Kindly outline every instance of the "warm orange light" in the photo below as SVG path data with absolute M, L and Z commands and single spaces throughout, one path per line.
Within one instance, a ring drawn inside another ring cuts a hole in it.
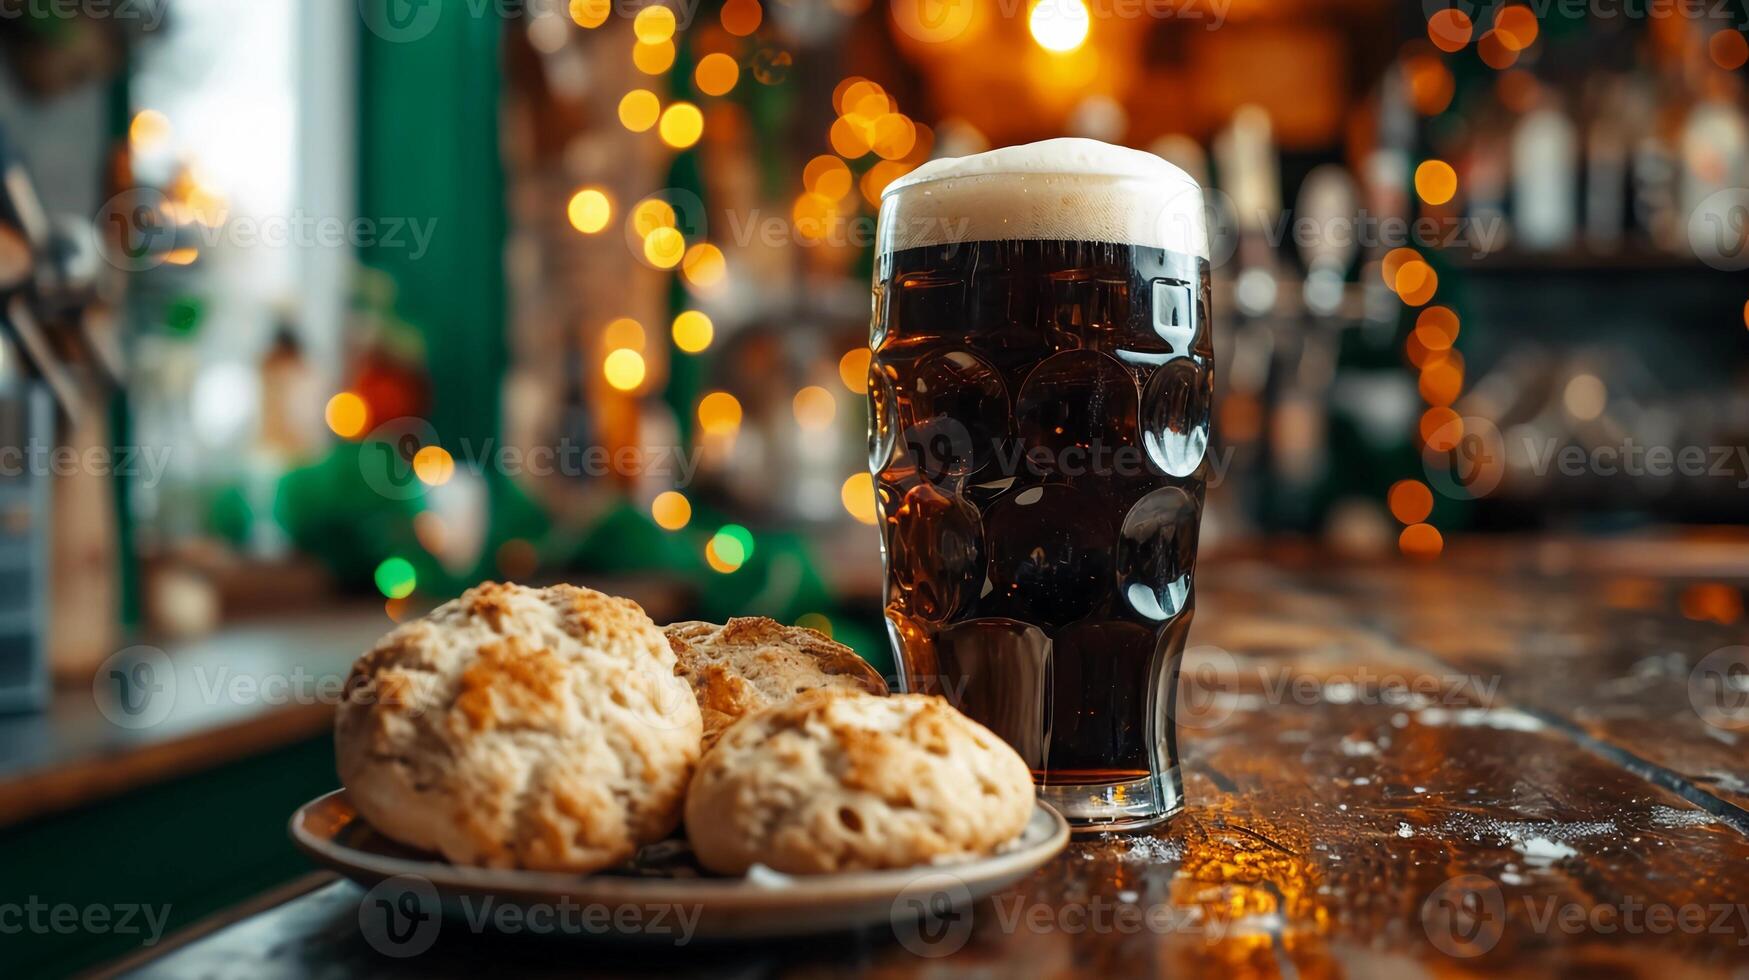
M 612 11 L 612 0 L 570 0 L 569 8 L 570 16 L 579 26 L 590 29 L 596 28 L 605 23 Z
M 1507 46 L 1497 31 L 1491 30 L 1482 35 L 1478 42 L 1477 49 L 1478 55 L 1488 67 L 1501 70 L 1511 67 L 1518 60 L 1518 52 Z
M 1680 599 L 1681 610 L 1686 617 L 1694 620 L 1715 622 L 1724 625 L 1731 625 L 1743 616 L 1743 601 L 1741 593 L 1737 589 L 1723 583 L 1704 583 L 1695 585 L 1685 590 Z
M 1386 254 L 1381 263 L 1381 274 L 1385 283 L 1395 291 L 1397 275 L 1404 265 L 1411 261 L 1417 261 L 1421 259 L 1419 252 L 1411 248 L 1403 247 L 1398 247 Z
M 350 391 L 336 394 L 328 402 L 325 409 L 325 419 L 330 429 L 337 435 L 346 439 L 354 439 L 363 434 L 368 423 L 368 407 L 363 398 Z
M 879 207 L 881 194 L 890 183 L 911 170 L 909 165 L 895 161 L 882 160 L 869 169 L 863 176 L 860 182 L 860 187 L 865 198 L 872 207 Z
M 660 114 L 659 133 L 664 143 L 676 149 L 684 149 L 695 144 L 702 135 L 704 122 L 702 113 L 697 106 L 690 103 L 681 102 L 670 105 Z
M 704 289 L 714 287 L 726 277 L 726 261 L 724 255 L 716 245 L 708 243 L 700 243 L 687 250 L 682 261 L 682 273 L 691 285 Z
M 595 234 L 605 228 L 611 218 L 612 208 L 611 201 L 605 192 L 597 188 L 584 188 L 575 193 L 568 203 L 567 210 L 569 221 L 576 230 L 585 234 Z
M 674 228 L 677 220 L 676 212 L 669 203 L 658 197 L 650 197 L 640 202 L 633 210 L 631 217 L 632 228 L 639 238 L 646 238 L 658 228 Z
M 737 550 L 738 546 L 730 539 L 726 539 L 719 535 L 707 542 L 705 551 L 707 562 L 713 570 L 723 574 L 729 574 L 738 570 L 744 563 L 744 556 Z M 727 548 L 719 547 L 726 544 Z M 724 554 L 725 549 L 730 554 Z
M 1417 167 L 1414 177 L 1415 186 L 1419 195 L 1427 204 L 1435 206 L 1443 205 L 1451 201 L 1457 190 L 1457 176 L 1453 167 L 1444 160 L 1426 160 Z
M 1421 115 L 1432 116 L 1444 111 L 1450 104 L 1455 92 L 1455 82 L 1450 70 L 1439 57 L 1429 54 L 1412 56 L 1404 61 L 1404 71 L 1408 84 L 1411 104 Z
M 849 477 L 841 487 L 841 501 L 847 512 L 862 524 L 874 525 L 878 520 L 872 475 L 862 472 Z
M 1749 302 L 1746 302 L 1744 307 L 1743 316 L 1745 327 L 1749 329 Z
M 1495 15 L 1493 30 L 1502 45 L 1510 51 L 1519 52 L 1526 50 L 1536 41 L 1539 31 L 1539 24 L 1535 14 L 1528 6 L 1514 5 L 1500 8 Z
M 1430 362 L 1422 371 L 1418 383 L 1419 391 L 1425 401 L 1431 406 L 1449 406 L 1456 400 L 1462 389 L 1464 375 L 1462 368 L 1449 358 Z
M 1437 291 L 1438 277 L 1435 271 L 1425 261 L 1417 259 L 1405 263 L 1398 271 L 1395 281 L 1395 289 L 1402 301 L 1409 306 L 1421 306 L 1431 301 Z
M 672 269 L 681 261 L 686 248 L 684 238 L 678 230 L 668 227 L 657 227 L 644 238 L 643 249 L 646 260 L 652 265 L 662 269 Z
M 740 69 L 734 58 L 727 54 L 719 52 L 706 55 L 700 60 L 694 72 L 695 84 L 702 93 L 712 96 L 721 96 L 732 90 L 738 81 Z
M 633 31 L 639 42 L 651 45 L 659 44 L 672 38 L 675 32 L 677 21 L 673 11 L 664 6 L 652 5 L 641 9 L 634 18 Z
M 762 8 L 758 0 L 728 0 L 721 12 L 721 22 L 725 30 L 732 35 L 743 37 L 751 34 L 758 29 L 762 19 Z
M 860 115 L 871 118 L 892 109 L 894 105 L 882 86 L 875 82 L 859 76 L 852 76 L 842 81 L 834 93 L 834 108 L 841 115 Z
M 718 391 L 708 394 L 700 401 L 697 412 L 701 427 L 707 434 L 720 435 L 734 433 L 742 423 L 743 411 L 738 400 L 732 395 L 725 392 Z
M 627 317 L 621 317 L 610 321 L 602 330 L 601 346 L 606 349 L 628 348 L 637 351 L 643 351 L 646 346 L 646 333 L 644 327 L 637 320 Z
M 674 342 L 679 349 L 688 353 L 698 353 L 708 349 L 714 338 L 714 324 L 706 314 L 695 310 L 689 310 L 678 314 L 673 322 L 671 331 Z
M 640 41 L 635 44 L 633 50 L 633 63 L 638 70 L 646 74 L 655 75 L 666 72 L 673 64 L 676 54 L 676 49 L 672 40 L 664 40 L 658 43 L 650 44 Z
M 1449 407 L 1437 406 L 1428 409 L 1422 416 L 1419 425 L 1419 432 L 1423 445 L 1430 451 L 1444 453 L 1455 449 L 1464 434 L 1464 425 L 1461 417 Z
M 1073 52 L 1086 42 L 1091 27 L 1091 15 L 1086 5 L 1080 0 L 1034 0 L 1028 15 L 1028 29 L 1035 42 L 1048 51 L 1059 53 Z
M 150 152 L 163 146 L 170 138 L 172 131 L 172 125 L 165 113 L 152 109 L 145 109 L 136 114 L 131 123 L 129 133 L 130 141 L 135 152 Z
M 836 202 L 825 195 L 810 191 L 799 195 L 792 207 L 792 221 L 797 233 L 805 239 L 816 241 L 824 238 L 837 218 Z
M 808 386 L 799 390 L 793 400 L 793 412 L 799 427 L 809 431 L 822 431 L 829 427 L 836 413 L 836 398 L 829 390 L 819 386 Z
M 645 132 L 655 125 L 661 111 L 660 101 L 653 91 L 642 89 L 634 89 L 623 96 L 618 106 L 618 119 L 631 132 Z
M 1424 345 L 1430 350 L 1445 350 L 1451 347 L 1460 333 L 1460 322 L 1454 311 L 1445 306 L 1430 306 L 1420 312 L 1417 319 L 1416 332 L 1422 335 Z
M 1408 525 L 1416 524 L 1426 520 L 1431 513 L 1434 502 L 1431 490 L 1422 482 L 1415 480 L 1402 480 L 1393 485 L 1388 493 L 1388 505 L 1393 516 L 1401 523 Z
M 831 126 L 829 133 L 829 141 L 833 149 L 838 155 L 847 159 L 856 159 L 869 153 L 871 149 L 865 136 L 849 118 L 841 116 Z
M 856 394 L 866 394 L 868 375 L 873 353 L 866 347 L 860 347 L 847 352 L 839 362 L 839 373 L 841 381 L 848 390 Z
M 674 491 L 667 491 L 658 495 L 652 502 L 651 511 L 654 521 L 665 530 L 676 531 L 683 529 L 690 522 L 692 515 L 692 508 L 688 499 L 681 493 Z
M 1727 71 L 1736 71 L 1749 62 L 1749 42 L 1740 30 L 1725 28 L 1715 33 L 1709 38 L 1708 45 L 1709 56 L 1716 65 Z
M 803 182 L 806 189 L 826 196 L 835 201 L 840 200 L 849 193 L 853 177 L 844 162 L 834 155 L 823 154 L 813 158 L 805 167 L 803 173 Z
M 635 350 L 623 348 L 611 351 L 603 361 L 603 374 L 609 385 L 618 390 L 628 392 L 636 390 L 644 381 L 647 371 L 644 357 Z
M 1437 529 L 1428 524 L 1418 523 L 1405 528 L 1401 533 L 1399 539 L 1399 548 L 1405 556 L 1416 559 L 1427 560 L 1435 558 L 1442 552 L 1444 544 L 1443 537 Z
M 455 469 L 454 459 L 448 451 L 439 446 L 431 445 L 421 448 L 414 454 L 413 467 L 416 476 L 424 484 L 435 487 L 446 484 L 453 476 Z
M 1463 49 L 1471 39 L 1474 25 L 1470 16 L 1461 10 L 1454 8 L 1449 8 L 1434 13 L 1428 20 L 1428 34 L 1431 41 L 1437 48 L 1448 53 L 1452 53 Z
M 873 150 L 884 159 L 895 160 L 904 158 L 910 154 L 916 143 L 916 127 L 910 119 L 901 113 L 889 112 L 875 117 L 869 142 Z

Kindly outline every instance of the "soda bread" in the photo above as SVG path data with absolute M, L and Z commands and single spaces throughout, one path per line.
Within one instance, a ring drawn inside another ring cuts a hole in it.
M 938 697 L 919 695 L 873 696 L 860 691 L 813 690 L 742 719 L 728 730 L 701 762 L 685 801 L 687 834 L 702 866 L 721 874 L 739 875 L 757 862 L 792 875 L 900 868 L 941 860 L 965 859 L 986 854 L 1021 834 L 1034 808 L 1034 791 L 1027 765 L 1007 744 Z
M 710 748 L 727 728 L 746 714 L 785 701 L 804 691 L 821 688 L 858 690 L 877 695 L 887 695 L 887 685 L 880 675 L 852 650 L 811 629 L 785 626 L 768 618 L 748 617 L 731 619 L 726 625 L 697 622 L 676 623 L 663 629 L 678 659 L 678 672 L 691 684 L 703 718 L 705 749 Z
M 356 808 L 376 830 L 399 842 L 469 865 L 588 872 L 624 862 L 640 845 L 665 838 L 677 826 L 685 787 L 702 750 L 700 713 L 664 637 L 636 603 L 565 585 L 542 589 L 487 583 L 388 634 L 353 667 L 336 721 L 338 771 Z

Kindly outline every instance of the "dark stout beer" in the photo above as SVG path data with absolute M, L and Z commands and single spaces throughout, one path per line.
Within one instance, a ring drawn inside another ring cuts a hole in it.
M 1176 669 L 1195 606 L 1192 576 L 1204 493 L 1213 375 L 1207 260 L 1201 254 L 1146 243 L 1054 238 L 933 242 L 882 251 L 877 263 L 871 375 L 871 449 L 888 571 L 887 620 L 906 689 L 942 694 L 1011 743 L 1027 760 L 1044 795 L 1081 822 L 1130 827 L 1158 820 L 1180 805 L 1173 714 Z M 949 180 L 930 187 L 933 209 L 915 220 L 952 216 L 955 186 Z M 889 200 L 882 217 L 884 243 L 904 242 L 888 225 L 907 216 Z M 1031 173 L 1016 181 L 1035 191 L 1050 178 Z M 994 189 L 984 186 L 973 205 L 988 207 Z M 1116 178 L 1095 177 L 1102 191 Z

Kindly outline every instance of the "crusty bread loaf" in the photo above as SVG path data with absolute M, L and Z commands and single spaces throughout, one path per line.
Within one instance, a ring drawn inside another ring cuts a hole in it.
M 1034 808 L 1034 791 L 1027 765 L 1005 742 L 937 697 L 921 695 L 878 697 L 855 691 L 815 690 L 741 719 L 707 753 L 691 783 L 686 804 L 686 832 L 702 865 L 722 874 L 742 874 L 756 862 L 792 875 L 899 868 L 941 860 L 967 859 L 987 854 L 1021 834 Z
M 455 863 L 583 872 L 623 863 L 643 844 L 665 838 L 677 825 L 685 787 L 702 749 L 698 709 L 662 634 L 635 603 L 567 585 L 541 589 L 487 583 L 388 634 L 354 666 L 336 722 L 337 765 L 351 801 L 376 830 L 407 845 L 440 853 Z
M 678 659 L 678 672 L 691 684 L 702 714 L 705 748 L 709 748 L 730 725 L 751 712 L 788 700 L 803 691 L 824 688 L 856 690 L 884 696 L 888 688 L 881 676 L 854 651 L 813 630 L 786 626 L 768 618 L 742 617 L 722 625 L 700 622 L 675 623 L 663 629 Z

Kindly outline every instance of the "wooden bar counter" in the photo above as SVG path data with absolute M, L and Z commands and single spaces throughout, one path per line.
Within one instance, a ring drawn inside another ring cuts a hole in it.
M 1181 683 L 1181 733 L 1188 807 L 1151 834 L 1081 838 L 1032 878 L 933 931 L 883 928 L 797 943 L 657 949 L 576 939 L 480 936 L 447 922 L 431 951 L 402 961 L 378 955 L 359 933 L 359 888 L 323 875 L 246 906 L 116 966 L 148 976 L 479 976 L 489 974 L 827 977 L 843 974 L 1025 976 L 1265 975 L 1409 977 L 1439 975 L 1749 977 L 1749 649 L 1742 604 L 1749 554 L 1745 542 L 1647 541 L 1629 546 L 1554 541 L 1484 548 L 1423 565 L 1333 563 L 1309 551 L 1207 560 Z

